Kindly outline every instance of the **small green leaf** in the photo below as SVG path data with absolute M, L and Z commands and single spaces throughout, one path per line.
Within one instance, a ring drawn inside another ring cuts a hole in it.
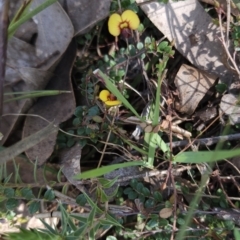
M 142 193 L 142 191 L 144 187 L 143 183 L 139 182 L 137 185 L 137 186 L 136 190 L 141 193 Z
M 152 42 L 150 37 L 148 35 L 145 39 L 144 43 L 148 45 L 148 44 L 152 44 L 150 43 Z
M 215 87 L 217 91 L 218 92 L 222 94 L 223 93 L 226 91 L 227 91 L 228 88 L 226 84 L 222 83 L 221 84 L 217 84 Z
M 135 178 L 131 180 L 130 185 L 132 188 L 136 189 L 137 187 L 138 182 Z
M 100 114 L 98 106 L 94 106 L 90 108 L 89 108 L 88 112 L 88 116 L 93 117 L 91 116 L 99 115 Z
M 133 189 L 130 187 L 128 187 L 124 189 L 123 193 L 127 195 L 128 194 L 131 192 L 133 192 Z
M 7 198 L 11 198 L 14 197 L 15 193 L 15 190 L 11 188 L 5 188 L 4 190 L 4 194 Z
M 138 42 L 137 45 L 137 49 L 139 50 L 143 49 L 144 46 L 142 42 Z
M 158 49 L 160 52 L 165 51 L 166 47 L 167 49 L 168 43 L 167 41 L 163 41 L 159 43 L 161 44 L 158 45 Z
M 182 218 L 178 217 L 177 222 L 179 225 L 184 225 L 185 224 L 185 220 Z
M 93 115 L 92 120 L 97 123 L 102 123 L 103 122 L 103 118 L 97 115 L 95 116 L 94 117 Z
M 33 194 L 32 189 L 28 188 L 25 188 L 21 189 L 21 195 L 27 199 L 28 200 L 30 200 L 35 197 Z
M 18 200 L 13 198 L 11 198 L 7 200 L 5 204 L 5 207 L 9 210 L 14 210 L 14 207 L 15 209 L 18 205 Z
M 81 194 L 77 196 L 76 200 L 77 204 L 79 204 L 81 206 L 85 206 L 85 205 L 87 202 L 86 198 L 84 194 Z
M 83 111 L 84 113 L 82 106 L 78 106 L 75 110 L 74 115 L 79 118 L 82 118 L 83 116 Z
M 224 223 L 225 226 L 228 231 L 232 231 L 234 229 L 235 225 L 233 221 L 231 220 L 225 220 Z
M 34 201 L 30 203 L 28 207 L 30 214 L 33 214 L 37 212 L 38 210 L 39 212 L 40 206 L 40 202 Z
M 67 147 L 71 147 L 75 144 L 75 140 L 73 138 L 69 138 L 67 142 Z
M 152 230 L 154 228 L 158 227 L 158 219 L 152 219 L 148 221 L 146 226 L 148 230 Z
M 72 121 L 73 126 L 77 127 L 77 126 L 81 125 L 81 122 L 79 118 L 74 118 L 73 123 Z
M 159 226 L 167 226 L 168 224 L 169 223 L 167 219 L 164 219 L 160 218 L 158 222 Z
M 52 189 L 49 189 L 45 192 L 44 197 L 45 199 L 50 201 L 54 199 L 55 197 L 55 195 Z
M 143 24 L 141 23 L 140 23 L 138 28 L 137 31 L 139 32 L 143 32 L 144 28 L 145 28 Z
M 132 200 L 136 199 L 138 195 L 136 192 L 133 191 L 129 193 L 128 196 L 129 199 Z
M 152 199 L 147 199 L 145 203 L 145 207 L 148 208 L 153 208 L 155 205 L 155 201 Z
M 150 194 L 150 192 L 148 188 L 144 187 L 141 192 L 145 197 L 148 197 Z
M 162 194 L 160 192 L 156 191 L 153 193 L 154 200 L 157 202 L 161 203 L 163 200 Z
M 136 55 L 137 51 L 136 53 L 136 49 L 134 45 L 130 45 L 128 46 L 129 54 L 132 56 Z

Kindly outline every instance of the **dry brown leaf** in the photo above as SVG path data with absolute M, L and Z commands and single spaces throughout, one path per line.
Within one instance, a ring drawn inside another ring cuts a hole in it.
M 54 77 L 50 81 L 46 89 L 51 90 L 55 89 L 62 90 L 67 90 L 71 91 L 71 94 L 64 94 L 39 98 L 37 102 L 29 112 L 29 114 L 35 114 L 41 116 L 51 122 L 53 121 L 57 125 L 65 121 L 71 117 L 75 109 L 75 100 L 72 87 L 71 78 L 71 72 L 73 64 L 75 59 L 76 53 L 76 44 L 74 40 L 70 45 L 56 69 L 55 68 Z M 54 147 L 57 134 L 52 134 L 47 140 L 40 143 L 27 151 L 26 153 L 29 159 L 33 161 L 37 159 L 38 165 L 42 165 L 52 153 Z M 31 117 L 27 117 L 26 120 L 23 132 L 23 137 L 28 136 L 42 128 L 48 123 L 41 118 Z
M 103 0 L 99 1 L 93 0 L 66 0 L 68 1 L 63 1 L 62 4 L 64 8 L 68 14 L 73 24 L 75 31 L 75 35 L 83 34 L 87 32 L 92 26 L 96 24 L 101 20 L 108 16 L 110 7 L 111 0 Z
M 137 0 L 135 1 L 140 4 L 143 10 L 158 29 L 167 37 L 170 42 L 174 41 L 176 49 L 194 65 L 199 68 L 217 76 L 219 76 L 224 83 L 228 84 L 231 82 L 228 80 L 233 78 L 233 74 L 229 69 L 225 52 L 219 39 L 220 35 L 219 27 L 213 23 L 211 18 L 197 0 L 179 1 L 171 1 L 166 4 L 153 1 L 143 0 Z
M 167 188 L 167 185 L 164 181 L 164 183 L 160 185 L 160 190 L 162 191 Z
M 49 137 L 49 135 L 53 134 L 57 134 L 58 130 L 58 127 L 57 127 L 52 123 L 46 125 L 38 131 L 35 132 L 29 136 L 26 137 L 20 141 L 11 146 L 6 148 L 1 151 L 0 152 L 0 164 L 1 164 L 12 159 L 28 149 L 29 149 L 45 139 Z
M 222 97 L 220 105 L 220 113 L 223 113 L 229 116 L 229 118 L 230 124 L 234 125 L 235 124 L 240 123 L 240 111 L 239 100 L 239 96 L 235 96 L 231 94 L 227 94 Z
M 173 193 L 169 199 L 169 202 L 172 204 L 176 203 L 175 202 L 175 195 Z
M 160 129 L 164 130 L 169 129 L 169 123 L 170 125 L 169 121 L 168 121 L 164 119 L 164 121 L 163 119 L 160 125 L 159 124 Z
M 159 215 L 161 218 L 165 219 L 170 217 L 170 215 L 171 217 L 173 212 L 172 208 L 164 208 L 160 210 Z
M 51 66 L 59 59 L 66 50 L 68 46 L 72 39 L 74 32 L 73 26 L 67 15 L 58 2 L 56 2 L 32 18 L 37 25 L 38 29 L 38 34 L 35 45 L 36 45 L 36 52 L 37 56 L 41 56 L 45 59 L 48 59 L 48 65 Z M 34 0 L 31 6 L 31 10 L 35 8 L 46 1 L 44 0 Z M 56 57 L 50 57 L 54 55 Z
M 59 155 L 59 159 L 61 163 L 62 169 L 63 174 L 64 174 L 68 181 L 78 188 L 79 190 L 83 191 L 84 187 L 82 186 L 81 182 L 74 179 L 73 178 L 75 175 L 81 173 L 80 164 L 81 154 L 82 150 L 80 146 L 81 145 L 75 144 L 73 147 L 64 149 Z
M 35 25 L 32 19 L 21 27 L 16 36 L 20 34 L 21 39 L 29 40 L 34 36 L 29 36 L 29 31 L 25 39 L 20 33 L 29 30 L 27 24 L 30 24 L 32 29 L 30 33 L 34 34 L 37 32 L 36 42 L 34 46 L 15 37 L 11 38 L 8 44 L 7 59 L 6 72 L 5 87 L 4 91 L 9 93 L 38 90 L 44 89 L 51 76 L 54 65 L 60 58 L 68 46 L 73 36 L 74 32 L 72 24 L 70 20 L 59 3 L 56 3 L 34 17 Z M 24 100 L 7 103 L 4 104 L 4 114 L 14 113 L 17 114 L 26 112 L 32 104 L 32 100 Z M 18 116 L 8 116 L 2 118 L 0 132 L 2 132 L 4 136 L 2 143 L 4 143 L 16 123 Z M 31 8 L 34 8 L 41 3 L 45 0 L 34 0 Z M 16 6 L 18 6 L 23 1 L 18 1 Z M 19 8 L 15 8 L 12 12 L 17 10 Z M 51 23 L 51 29 L 49 26 Z
M 147 133 L 149 133 L 153 131 L 153 127 L 150 125 L 148 125 L 148 126 L 144 128 L 144 131 Z
M 176 86 L 179 92 L 180 98 L 180 104 L 176 106 L 177 110 L 183 113 L 192 114 L 195 110 L 200 102 L 207 92 L 213 85 L 216 80 L 216 77 L 214 77 L 201 71 L 187 65 L 183 64 L 179 70 L 176 76 L 175 81 Z

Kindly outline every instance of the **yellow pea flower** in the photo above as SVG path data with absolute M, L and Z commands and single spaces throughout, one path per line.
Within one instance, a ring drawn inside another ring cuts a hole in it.
M 135 30 L 137 29 L 140 23 L 140 21 L 136 13 L 135 13 L 131 10 L 126 10 L 120 15 L 116 13 L 115 13 L 111 15 L 108 21 L 108 28 L 111 35 L 116 36 L 118 36 L 122 33 L 126 38 L 129 34 L 129 31 L 130 29 Z
M 117 100 L 115 96 L 107 90 L 102 90 L 99 95 L 100 100 L 105 103 L 106 106 L 109 107 L 116 106 L 121 104 L 121 101 Z

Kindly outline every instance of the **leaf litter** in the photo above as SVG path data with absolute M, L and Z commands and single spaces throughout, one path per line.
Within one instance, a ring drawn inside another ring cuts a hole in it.
M 6 70 L 5 91 L 14 96 L 14 92 L 29 91 L 46 89 L 68 90 L 72 93 L 48 97 L 43 97 L 36 100 L 21 100 L 4 104 L 4 115 L 1 122 L 1 132 L 4 136 L 2 143 L 9 141 L 9 136 L 18 126 L 18 116 L 9 116 L 8 114 L 28 113 L 22 133 L 23 142 L 27 137 L 35 136 L 35 142 L 25 146 L 20 141 L 18 150 L 11 153 L 11 148 L 0 161 L 9 160 L 24 152 L 29 160 L 40 166 L 46 164 L 56 149 L 57 132 L 55 131 L 49 136 L 43 137 L 37 141 L 38 135 L 35 135 L 50 123 L 57 128 L 73 116 L 76 106 L 72 83 L 73 69 L 76 70 L 77 52 L 76 41 L 72 38 L 77 35 L 89 33 L 94 25 L 108 16 L 111 1 L 101 1 L 98 6 L 91 1 L 80 1 L 71 0 L 57 2 L 21 26 L 13 37 L 8 41 L 8 56 Z M 181 135 L 188 138 L 184 145 L 195 151 L 199 149 L 191 143 L 190 137 L 198 138 L 198 131 L 204 131 L 206 137 L 220 135 L 219 123 L 225 124 L 223 117 L 229 116 L 230 124 L 237 127 L 239 122 L 238 91 L 222 95 L 213 90 L 216 84 L 223 83 L 227 85 L 226 92 L 239 77 L 236 71 L 232 71 L 226 52 L 221 41 L 221 27 L 213 23 L 212 19 L 199 2 L 194 0 L 178 2 L 170 2 L 166 4 L 150 1 L 136 0 L 142 10 L 156 27 L 155 31 L 164 35 L 174 46 L 181 56 L 181 60 L 172 82 L 166 83 L 166 89 L 163 88 L 161 93 L 167 107 L 162 113 L 164 119 L 156 126 L 151 126 L 151 121 L 145 130 L 150 135 L 153 129 L 156 133 L 167 120 L 167 127 L 171 129 L 171 121 L 176 120 L 181 127 L 186 128 L 190 131 L 190 135 Z M 70 183 L 82 192 L 91 184 L 73 179 L 73 175 L 81 173 L 84 163 L 85 149 L 76 144 L 59 152 L 57 159 L 63 167 L 62 172 Z M 183 204 L 184 194 L 173 195 L 173 182 L 165 180 L 170 176 L 165 174 L 163 178 L 156 178 L 157 182 L 149 181 L 150 189 L 156 189 L 159 181 L 164 181 L 165 200 L 171 196 L 175 196 L 173 205 L 179 200 Z M 175 178 L 177 184 L 182 184 L 182 189 L 196 191 L 196 185 L 192 186 L 193 175 L 190 182 L 185 179 L 187 169 L 183 168 L 177 172 L 173 168 L 171 173 Z M 140 156 L 133 151 L 124 149 L 119 161 L 130 160 L 141 160 Z M 160 218 L 167 219 L 176 213 L 176 209 L 166 205 L 159 212 Z M 111 180 L 122 175 L 123 183 L 125 175 L 117 170 L 112 172 Z M 199 117 L 202 122 L 209 123 L 195 129 L 194 121 Z M 137 179 L 141 179 L 147 174 L 138 169 L 137 173 L 130 172 L 133 176 L 138 175 Z M 189 168 L 197 174 L 193 177 L 199 178 L 198 165 L 194 165 Z M 227 184 L 223 175 L 219 175 L 223 191 Z M 116 150 L 107 147 L 108 155 L 117 154 L 120 148 Z M 189 163 L 193 162 L 194 153 L 190 157 L 180 156 L 175 160 L 188 158 Z M 183 129 L 172 123 L 172 129 L 164 135 L 171 135 L 174 128 Z M 184 200 L 189 204 L 193 199 L 190 192 Z M 44 1 L 34 0 L 32 6 L 32 9 Z M 138 136 L 139 141 L 132 142 L 132 146 L 140 144 L 142 131 Z M 228 200 L 233 191 L 228 191 L 224 193 Z M 21 169 L 33 171 L 19 162 Z M 211 191 L 215 194 L 213 184 L 208 182 Z M 91 47 L 96 48 L 93 41 L 87 51 L 92 52 Z M 148 214 L 149 209 L 142 207 L 144 214 Z M 24 182 L 29 183 L 34 179 L 28 179 L 24 177 Z M 124 210 L 131 208 L 133 213 L 134 205 L 129 205 Z M 220 166 L 223 174 L 227 173 L 224 167 Z M 133 189 L 140 189 L 131 182 Z M 161 170 L 166 169 L 166 164 L 158 169 Z M 234 9 L 233 14 L 238 16 L 238 11 Z M 174 143 L 169 142 L 168 145 L 173 148 Z M 123 137 L 129 136 L 122 130 Z M 156 164 L 162 165 L 156 157 Z M 32 44 L 32 35 L 36 38 Z M 140 101 L 141 109 L 145 105 Z M 12 165 L 7 171 L 13 171 Z M 138 192 L 131 192 L 133 197 Z M 189 122 L 194 124 L 187 128 Z M 111 196 L 104 197 L 111 200 Z M 212 116 L 203 117 L 204 114 Z M 89 116 L 84 120 L 89 121 Z M 136 110 L 140 105 L 136 104 Z M 94 120 L 98 116 L 92 116 Z M 94 157 L 100 157 L 95 153 Z M 238 219 L 234 222 L 238 225 Z M 211 132 L 206 130 L 210 127 Z M 0 154 L 4 154 L 4 149 Z M 197 158 L 201 158 L 200 153 Z M 149 191 L 145 191 L 146 196 Z M 137 199 L 143 197 L 139 195 Z

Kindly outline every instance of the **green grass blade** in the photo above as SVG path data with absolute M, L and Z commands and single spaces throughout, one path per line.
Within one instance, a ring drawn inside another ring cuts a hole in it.
M 105 218 L 100 220 L 100 223 L 104 225 L 112 225 L 120 227 L 123 227 L 119 222 L 110 215 L 107 213 L 106 212 Z
M 62 204 L 59 204 L 59 206 L 61 213 L 61 234 L 63 234 L 63 235 L 67 232 L 68 222 L 68 214 Z
M 147 155 L 148 154 L 147 151 L 144 150 L 131 143 L 131 141 L 129 141 L 120 135 L 121 139 L 126 143 L 132 148 L 134 149 L 140 153 L 144 155 Z
M 136 162 L 128 162 L 119 164 L 115 164 L 95 169 L 78 174 L 74 176 L 74 179 L 83 179 L 94 178 L 98 177 L 115 170 L 120 168 L 132 166 L 144 166 L 145 164 L 144 162 L 140 161 Z
M 159 63 L 158 68 L 158 82 L 155 100 L 155 104 L 152 104 L 149 117 L 152 121 L 152 125 L 155 126 L 157 125 L 159 121 L 160 111 L 160 101 L 161 87 L 162 81 L 165 75 L 165 71 L 164 70 L 166 66 L 167 60 L 168 62 L 168 57 L 166 57 Z M 153 167 L 155 155 L 156 148 L 158 147 L 165 152 L 168 148 L 161 138 L 158 133 L 145 133 L 144 137 L 144 141 L 148 144 L 148 166 Z
M 22 96 L 15 97 L 10 99 L 4 100 L 4 104 L 5 103 L 18 100 L 32 98 L 42 97 L 46 96 L 50 96 L 59 95 L 63 93 L 72 93 L 69 91 L 53 90 L 45 90 L 41 91 L 36 91 L 25 93 L 27 92 L 18 93 L 14 93 L 14 95 L 19 94 L 19 95 L 21 94 Z M 4 94 L 4 96 L 9 95 L 13 95 L 13 93 L 8 93 L 10 94 L 6 93 L 8 94 Z
M 10 25 L 8 29 L 8 36 L 9 38 L 12 37 L 15 32 L 19 27 L 21 25 L 28 20 L 51 5 L 56 2 L 58 1 L 56 0 L 46 0 L 46 1 L 37 7 L 35 9 L 24 15 L 17 21 Z
M 240 239 L 240 233 L 239 229 L 235 228 L 234 231 L 235 240 L 236 239 Z
M 199 163 L 212 162 L 225 159 L 225 158 L 229 158 L 240 155 L 240 149 L 237 149 L 233 150 L 224 150 L 207 151 L 191 152 L 184 152 L 179 154 L 175 156 L 173 162 L 188 163 Z
M 9 28 L 10 27 L 22 17 L 28 12 L 29 8 L 32 3 L 33 0 L 25 0 L 21 5 L 19 9 L 18 10 L 9 24 Z
M 91 226 L 93 225 L 97 211 L 97 207 L 95 206 L 96 207 L 92 207 L 92 208 L 87 219 L 87 223 Z

